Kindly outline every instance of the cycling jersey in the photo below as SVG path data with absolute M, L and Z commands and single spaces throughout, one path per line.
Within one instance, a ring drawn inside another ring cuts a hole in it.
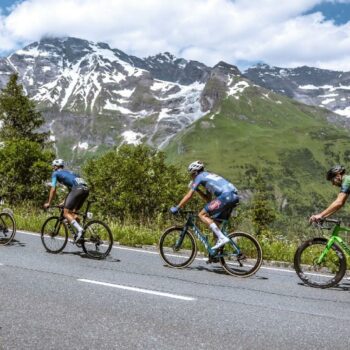
M 191 189 L 196 191 L 200 185 L 204 186 L 208 192 L 216 196 L 217 197 L 224 193 L 232 192 L 237 193 L 236 187 L 228 181 L 222 177 L 218 175 L 204 171 L 198 174 L 192 183 Z
M 350 175 L 345 175 L 342 180 L 341 188 L 340 192 L 347 193 L 345 194 L 350 194 Z
M 51 185 L 52 187 L 56 187 L 57 183 L 58 182 L 68 187 L 70 191 L 73 187 L 82 186 L 87 186 L 85 180 L 81 178 L 76 174 L 67 170 L 64 170 L 60 169 L 53 172 L 52 177 Z

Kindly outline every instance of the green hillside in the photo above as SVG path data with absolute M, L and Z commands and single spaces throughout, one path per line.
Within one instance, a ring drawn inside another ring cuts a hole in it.
M 216 113 L 208 114 L 176 137 L 165 150 L 171 162 L 186 165 L 193 160 L 199 159 L 204 161 L 208 168 L 227 177 L 242 190 L 253 190 L 252 181 L 257 171 L 262 171 L 268 181 L 272 185 L 278 206 L 286 213 L 298 213 L 304 215 L 324 207 L 338 192 L 325 181 L 325 172 L 330 165 L 339 162 L 347 165 L 350 158 L 350 135 L 348 131 L 337 127 L 327 122 L 326 115 L 331 112 L 322 109 L 304 105 L 256 86 L 248 86 L 241 95 L 227 97 L 221 102 Z

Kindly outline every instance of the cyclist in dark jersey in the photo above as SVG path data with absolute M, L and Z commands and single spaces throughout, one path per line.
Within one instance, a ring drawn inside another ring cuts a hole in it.
M 77 233 L 75 240 L 77 243 L 80 241 L 82 234 L 83 229 L 76 220 L 78 216 L 74 213 L 80 209 L 89 194 L 89 190 L 87 185 L 85 181 L 76 174 L 67 170 L 64 170 L 64 161 L 61 159 L 57 159 L 52 162 L 53 169 L 51 187 L 48 202 L 44 204 L 45 209 L 50 206 L 52 201 L 56 194 L 57 182 L 64 185 L 70 190 L 63 204 L 64 208 L 64 216 L 72 226 L 76 227 Z
M 221 176 L 204 171 L 204 164 L 198 160 L 189 165 L 188 170 L 193 180 L 189 191 L 183 198 L 178 205 L 171 208 L 170 210 L 174 215 L 178 212 L 180 208 L 184 207 L 196 191 L 207 203 L 198 215 L 201 221 L 208 225 L 218 239 L 216 244 L 211 248 L 215 249 L 219 248 L 230 240 L 225 236 L 217 225 L 215 220 L 222 220 L 227 219 L 231 213 L 233 208 L 239 203 L 239 199 L 238 192 L 235 186 Z M 200 185 L 205 188 L 205 193 L 200 189 Z
M 326 179 L 332 182 L 332 184 L 340 188 L 340 192 L 337 197 L 336 200 L 331 203 L 325 210 L 318 214 L 312 215 L 309 220 L 311 222 L 315 222 L 327 217 L 331 215 L 340 209 L 345 203 L 350 193 L 350 175 L 346 175 L 346 170 L 344 166 L 340 165 L 335 165 L 327 172 Z

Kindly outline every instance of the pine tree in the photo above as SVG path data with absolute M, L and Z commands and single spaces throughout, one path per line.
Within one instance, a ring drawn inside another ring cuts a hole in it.
M 258 235 L 268 228 L 269 225 L 275 221 L 277 215 L 275 209 L 273 205 L 273 196 L 269 190 L 266 182 L 262 175 L 259 172 L 255 178 L 254 185 L 254 195 L 251 204 L 251 214 L 253 223 L 255 228 Z
M 54 155 L 50 146 L 46 141 L 48 134 L 37 131 L 44 125 L 44 120 L 40 113 L 35 110 L 35 104 L 24 94 L 23 87 L 18 82 L 18 76 L 15 74 L 11 76 L 7 85 L 0 94 L 0 194 L 9 203 L 17 203 L 26 200 L 41 202 L 47 194 L 47 190 L 44 186 L 45 181 L 49 178 L 51 170 L 50 164 Z
M 43 145 L 48 136 L 48 133 L 39 132 L 38 129 L 44 124 L 44 120 L 40 112 L 36 112 L 34 102 L 29 99 L 24 93 L 22 85 L 18 83 L 18 75 L 16 74 L 11 75 L 8 83 L 4 89 L 2 89 L 0 96 L 0 124 L 1 122 L 0 137 L 1 141 L 21 140 L 25 140 L 37 142 Z

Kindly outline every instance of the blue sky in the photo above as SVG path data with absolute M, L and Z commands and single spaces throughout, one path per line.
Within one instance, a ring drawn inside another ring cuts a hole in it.
M 221 60 L 238 65 L 241 69 L 256 62 L 265 62 L 269 64 L 284 67 L 292 67 L 306 65 L 330 69 L 350 71 L 350 0 L 292 0 L 288 1 L 273 0 L 111 0 L 0 0 L 0 56 L 5 56 L 44 36 L 73 36 L 94 41 L 107 42 L 111 47 L 121 49 L 127 53 L 142 57 L 168 51 L 179 57 L 197 60 L 212 66 Z
M 308 14 L 316 12 L 320 12 L 324 15 L 326 20 L 331 20 L 335 22 L 335 24 L 340 25 L 344 24 L 350 21 L 350 3 L 339 3 L 329 2 L 325 2 L 315 6 L 305 13 Z
M 15 2 L 16 4 L 16 0 L 0 0 L 0 5 L 3 11 L 7 13 L 7 8 L 12 6 Z

